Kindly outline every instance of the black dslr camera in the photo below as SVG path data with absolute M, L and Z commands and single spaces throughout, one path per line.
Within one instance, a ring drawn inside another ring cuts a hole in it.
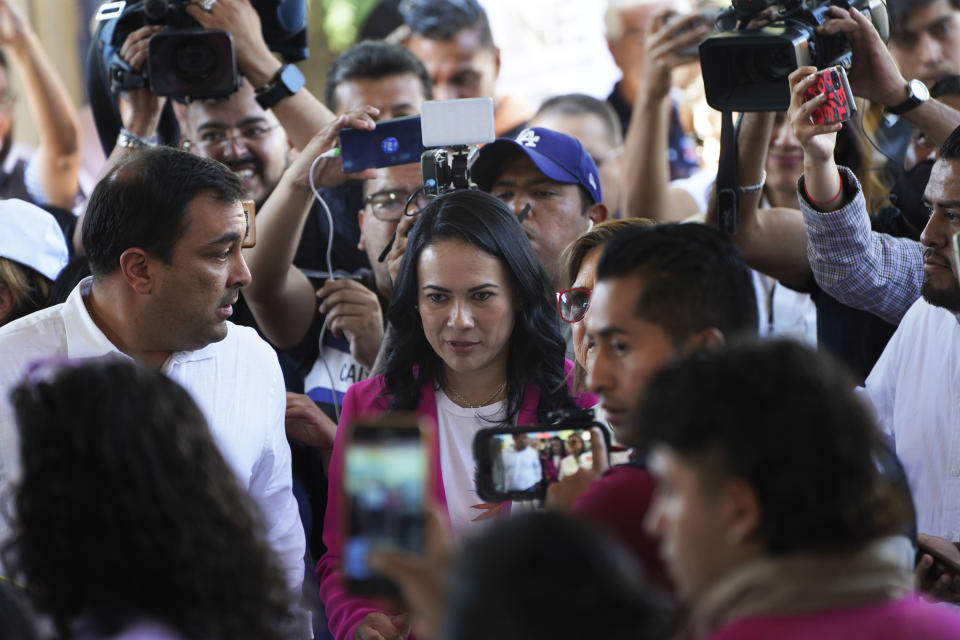
M 704 40 L 699 49 L 707 102 L 712 108 L 723 111 L 782 111 L 788 108 L 790 100 L 787 76 L 799 66 L 813 65 L 820 69 L 836 65 L 849 69 L 852 57 L 850 43 L 843 34 L 827 35 L 817 33 L 815 29 L 829 18 L 828 7 L 855 8 L 871 20 L 885 42 L 889 36 L 888 16 L 883 0 L 733 0 L 732 6 L 724 10 L 717 19 L 718 34 Z M 745 25 L 769 7 L 775 7 L 775 14 L 769 23 L 759 28 L 744 29 Z
M 240 84 L 233 38 L 224 30 L 203 29 L 186 11 L 192 0 L 140 0 L 128 2 L 106 2 L 100 6 L 96 17 L 97 27 L 87 57 L 87 88 L 102 145 L 108 156 L 121 126 L 115 96 L 121 92 L 147 88 L 154 94 L 181 99 L 200 99 L 224 97 L 236 91 Z M 306 59 L 306 0 L 250 0 L 260 18 L 263 36 L 270 49 L 279 53 L 288 63 Z M 166 28 L 149 39 L 147 62 L 139 72 L 120 59 L 120 49 L 130 32 L 147 25 L 161 25 Z M 159 131 L 161 142 L 172 145 L 178 142 L 179 133 L 169 104 L 161 120 Z

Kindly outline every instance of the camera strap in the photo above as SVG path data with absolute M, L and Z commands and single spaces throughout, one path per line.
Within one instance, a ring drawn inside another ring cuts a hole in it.
M 716 182 L 717 196 L 716 200 L 717 214 L 717 224 L 720 230 L 728 234 L 736 234 L 738 227 L 737 159 L 737 130 L 733 122 L 732 112 L 725 110 L 722 114 L 719 163 Z

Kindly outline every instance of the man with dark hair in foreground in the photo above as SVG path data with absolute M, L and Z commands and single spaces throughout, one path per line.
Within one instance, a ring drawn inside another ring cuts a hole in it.
M 795 640 L 831 638 L 889 640 L 909 637 L 937 640 L 960 637 L 960 613 L 923 601 L 912 592 L 913 548 L 908 539 L 914 524 L 914 513 L 902 469 L 865 409 L 851 390 L 852 380 L 837 363 L 790 341 L 768 341 L 697 353 L 667 365 L 651 382 L 631 426 L 633 441 L 649 452 L 650 467 L 657 479 L 655 498 L 646 518 L 649 531 L 660 538 L 660 549 L 682 599 L 689 607 L 686 638 L 718 640 L 773 638 Z

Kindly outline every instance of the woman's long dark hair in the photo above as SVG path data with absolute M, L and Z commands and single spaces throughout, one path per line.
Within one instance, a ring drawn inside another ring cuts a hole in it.
M 216 446 L 203 415 L 185 390 L 156 370 L 113 358 L 55 370 L 51 378 L 19 385 L 11 396 L 20 432 L 23 475 L 15 494 L 15 533 L 3 556 L 15 579 L 23 581 L 39 612 L 50 614 L 65 637 L 76 622 L 85 620 L 105 636 L 112 636 L 139 617 L 161 621 L 191 640 L 278 639 L 288 637 L 294 619 L 282 571 L 265 540 L 264 526 L 258 512 Z
M 516 312 L 514 328 L 508 343 L 507 374 L 507 421 L 513 420 L 519 411 L 527 386 L 535 383 L 540 389 L 538 418 L 545 421 L 547 411 L 574 405 L 568 393 L 564 367 L 565 343 L 560 332 L 555 300 L 548 276 L 533 251 L 513 213 L 498 199 L 486 193 L 471 190 L 453 192 L 438 198 L 424 208 L 410 233 L 408 245 L 400 267 L 388 313 L 398 337 L 386 360 L 384 378 L 393 409 L 414 409 L 419 401 L 421 386 L 427 381 L 443 382 L 443 362 L 427 341 L 418 309 L 418 262 L 423 249 L 445 240 L 457 240 L 476 247 L 498 259 L 510 275 Z

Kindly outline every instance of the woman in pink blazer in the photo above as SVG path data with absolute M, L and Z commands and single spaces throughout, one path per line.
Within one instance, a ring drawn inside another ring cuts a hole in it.
M 383 375 L 352 385 L 345 397 L 329 472 L 329 493 L 324 525 L 324 541 L 328 550 L 316 566 L 321 595 L 331 631 L 338 640 L 375 631 L 388 640 L 406 632 L 403 618 L 387 614 L 372 602 L 347 593 L 339 575 L 341 469 L 352 423 L 358 415 L 395 410 L 413 410 L 430 417 L 437 430 L 433 435 L 434 499 L 444 507 L 455 536 L 510 507 L 480 502 L 473 487 L 474 464 L 469 448 L 476 430 L 498 424 L 535 424 L 545 422 L 547 411 L 595 404 L 593 396 L 570 397 L 570 363 L 564 359 L 565 348 L 550 282 L 513 213 L 500 200 L 479 191 L 457 191 L 436 199 L 422 211 L 409 236 L 388 314 L 397 338 L 388 351 Z

